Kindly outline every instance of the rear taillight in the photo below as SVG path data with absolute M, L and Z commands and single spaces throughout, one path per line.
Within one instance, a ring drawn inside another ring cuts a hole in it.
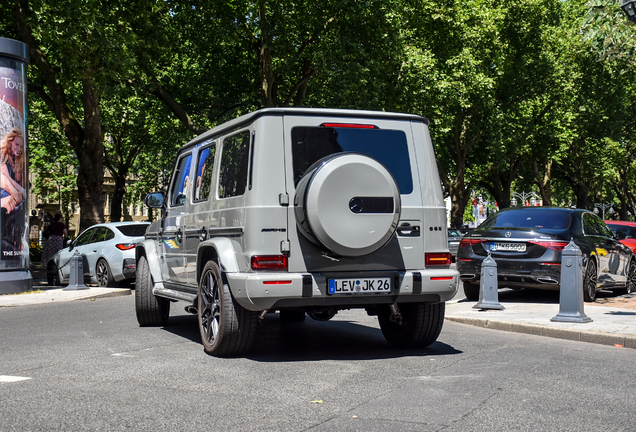
M 540 246 L 545 248 L 554 250 L 558 251 L 562 251 L 569 243 L 568 241 L 546 240 L 532 240 L 527 242 L 529 243 Z
M 115 247 L 120 250 L 124 251 L 125 250 L 130 250 L 135 248 L 135 244 L 133 243 L 126 243 L 122 244 L 116 244 Z
M 452 257 L 451 253 L 441 252 L 443 253 L 425 253 L 425 264 L 427 267 L 432 266 L 450 266 L 452 262 Z
M 261 255 L 259 256 L 252 256 L 251 261 L 251 266 L 253 270 L 287 270 L 288 266 L 288 255 Z
M 462 238 L 460 242 L 459 247 L 467 247 L 472 245 L 481 243 L 486 241 L 484 239 L 464 238 Z

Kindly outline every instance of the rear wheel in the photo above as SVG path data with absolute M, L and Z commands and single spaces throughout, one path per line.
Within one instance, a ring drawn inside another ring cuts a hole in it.
M 476 301 L 479 299 L 480 285 L 478 284 L 470 283 L 464 280 L 463 285 L 464 293 L 466 297 L 469 301 Z
M 137 264 L 135 298 L 135 306 L 138 323 L 142 326 L 163 326 L 168 322 L 170 306 L 169 300 L 155 296 L 152 292 L 153 284 L 152 278 L 146 258 L 142 255 Z
M 632 260 L 629 265 L 628 274 L 626 283 L 625 287 L 617 291 L 622 294 L 627 294 L 636 292 L 636 262 Z
M 588 262 L 585 272 L 583 282 L 583 288 L 584 300 L 587 302 L 593 302 L 596 300 L 597 282 L 597 269 L 595 261 L 594 262 L 591 258 Z
M 96 276 L 97 282 L 99 287 L 108 287 L 113 286 L 114 282 L 113 276 L 108 264 L 105 259 L 101 259 L 97 262 L 96 269 Z
M 198 306 L 197 314 L 202 342 L 206 353 L 216 356 L 234 356 L 242 354 L 248 351 L 255 337 L 258 317 L 257 313 L 245 309 L 236 302 L 232 296 L 228 286 L 223 283 L 219 267 L 215 262 L 211 261 L 206 264 L 199 283 Z
M 444 321 L 445 303 L 404 303 L 398 305 L 402 316 L 402 324 L 391 321 L 391 313 L 388 307 L 384 307 L 379 311 L 378 318 L 382 332 L 388 342 L 396 348 L 421 348 L 426 347 L 435 342 L 441 331 Z

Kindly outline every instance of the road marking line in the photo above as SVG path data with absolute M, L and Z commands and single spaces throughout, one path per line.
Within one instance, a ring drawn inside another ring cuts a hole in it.
M 16 382 L 26 380 L 32 379 L 29 377 L 9 376 L 4 375 L 0 375 L 0 382 Z

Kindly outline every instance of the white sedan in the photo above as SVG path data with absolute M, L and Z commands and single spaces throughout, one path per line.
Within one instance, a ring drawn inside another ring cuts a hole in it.
M 84 283 L 96 284 L 101 287 L 114 286 L 123 282 L 133 281 L 136 275 L 135 244 L 144 239 L 144 234 L 150 223 L 140 222 L 113 222 L 93 225 L 82 233 L 68 246 L 57 252 L 52 256 L 47 264 L 47 276 L 48 284 L 52 286 L 67 285 L 70 279 L 71 257 L 77 254 L 83 257 Z

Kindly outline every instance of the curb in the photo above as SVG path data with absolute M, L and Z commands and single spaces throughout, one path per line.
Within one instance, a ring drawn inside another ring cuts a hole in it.
M 90 290 L 76 290 L 64 291 L 62 287 L 42 293 L 27 294 L 16 296 L 11 296 L 4 300 L 0 295 L 0 309 L 5 308 L 66 302 L 80 300 L 94 300 L 100 298 L 116 297 L 123 296 L 132 295 L 132 289 L 126 288 L 111 288 L 102 293 L 86 292 Z
M 540 336 L 606 345 L 619 345 L 626 348 L 636 349 L 636 336 L 632 336 L 618 335 L 600 332 L 574 330 L 561 328 L 548 327 L 541 325 L 500 320 L 482 319 L 452 316 L 446 316 L 445 320 L 453 322 L 491 329 L 512 332 L 530 334 Z

